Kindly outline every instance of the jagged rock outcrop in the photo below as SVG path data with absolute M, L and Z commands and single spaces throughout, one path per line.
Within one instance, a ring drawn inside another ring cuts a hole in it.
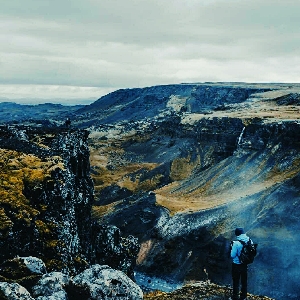
M 94 257 L 93 261 L 98 264 L 104 265 L 108 265 L 113 268 L 124 272 L 128 276 L 132 279 L 134 279 L 134 269 L 136 265 L 136 258 L 138 254 L 140 247 L 138 243 L 138 239 L 131 235 L 130 235 L 125 238 L 121 236 L 120 229 L 114 226 L 101 225 L 97 223 L 94 223 L 93 228 L 93 232 L 96 234 L 92 236 L 92 243 L 94 246 Z
M 4 127 L 0 127 L 0 162 L 1 166 L 0 211 L 0 244 L 1 248 L 0 263 L 9 260 L 14 261 L 14 257 L 36 256 L 44 261 L 48 271 L 61 271 L 67 274 L 75 274 L 100 260 L 104 260 L 115 268 L 119 268 L 133 278 L 133 268 L 139 247 L 136 239 L 132 237 L 124 238 L 119 235 L 117 240 L 115 236 L 117 228 L 100 227 L 92 221 L 91 212 L 93 201 L 93 182 L 90 176 L 89 151 L 87 143 L 88 132 L 83 130 L 73 130 L 25 127 Z M 109 261 L 110 253 L 114 259 Z M 108 244 L 113 241 L 113 245 Z
M 1 200 L 2 216 L 5 220 L 2 230 L 1 242 L 1 252 L 0 257 L 2 261 L 15 256 L 27 256 L 32 255 L 42 258 L 45 262 L 49 269 L 56 269 L 72 271 L 84 266 L 91 255 L 90 243 L 91 225 L 91 208 L 93 200 L 93 183 L 89 175 L 89 150 L 86 142 L 88 134 L 84 131 L 56 131 L 28 128 L 1 128 L 0 145 L 1 149 L 2 181 Z

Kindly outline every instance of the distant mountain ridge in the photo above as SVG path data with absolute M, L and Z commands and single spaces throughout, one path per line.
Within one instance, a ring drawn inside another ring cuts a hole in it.
M 216 109 L 221 108 L 225 105 L 244 102 L 252 95 L 256 93 L 260 93 L 273 90 L 270 86 L 253 85 L 217 84 L 208 84 L 181 84 L 163 85 L 141 88 L 125 89 L 117 90 L 102 97 L 93 103 L 78 110 L 75 114 L 84 116 L 91 121 L 93 118 L 95 124 L 115 123 L 120 121 L 141 120 L 147 118 L 153 118 L 164 112 L 177 111 L 177 112 L 206 113 Z
M 270 100 L 278 98 L 278 105 L 291 104 L 297 104 L 299 101 L 300 84 L 274 83 L 221 83 L 206 82 L 208 83 L 190 83 L 162 85 L 139 88 L 121 89 L 110 93 L 100 98 L 94 102 L 88 105 L 81 105 L 65 106 L 61 104 L 48 103 L 33 105 L 26 105 L 9 102 L 0 102 L 0 119 L 2 123 L 13 122 L 22 122 L 30 120 L 63 120 L 67 117 L 72 118 L 72 124 L 79 127 L 84 128 L 106 124 L 115 124 L 119 122 L 125 122 L 159 118 L 171 113 L 213 114 L 219 117 L 226 114 L 236 106 L 236 110 L 240 110 L 245 106 L 251 104 L 252 99 L 259 100 Z
M 61 104 L 45 103 L 44 104 L 30 105 L 19 104 L 12 102 L 0 102 L 0 121 L 5 123 L 8 122 L 22 122 L 30 120 L 48 120 L 60 118 L 64 118 L 68 116 L 71 116 L 73 112 L 83 107 L 83 105 L 69 106 L 65 106 Z

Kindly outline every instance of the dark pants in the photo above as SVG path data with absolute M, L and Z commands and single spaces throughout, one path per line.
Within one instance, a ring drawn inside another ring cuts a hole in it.
M 247 265 L 243 264 L 234 264 L 233 262 L 232 266 L 232 270 L 233 290 L 233 300 L 235 300 L 239 299 L 239 292 L 240 282 L 241 284 L 241 295 L 240 299 L 245 299 L 247 296 Z

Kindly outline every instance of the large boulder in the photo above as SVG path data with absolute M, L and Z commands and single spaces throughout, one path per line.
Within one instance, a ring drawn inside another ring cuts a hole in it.
M 17 283 L 0 282 L 0 299 L 3 300 L 34 300 L 34 298 L 32 298 L 29 292 L 22 286 Z
M 120 299 L 125 300 L 136 300 L 143 299 L 143 294 L 141 288 L 122 272 L 111 268 L 105 265 L 97 265 L 92 266 L 73 278 L 70 285 L 69 284 L 68 293 L 70 299 L 79 300 L 113 299 L 116 300 Z
M 46 273 L 46 268 L 44 263 L 41 259 L 34 257 L 30 256 L 28 257 L 18 257 L 11 259 L 7 260 L 0 265 L 0 276 L 2 276 L 11 279 L 19 279 L 23 277 L 35 275 L 42 275 Z
M 50 272 L 52 273 L 45 274 L 39 281 L 36 286 L 33 287 L 33 290 L 32 295 L 36 298 L 34 299 L 43 300 L 68 300 L 68 298 L 67 294 L 65 290 L 66 286 L 69 284 L 70 280 L 69 276 L 60 272 Z
M 30 291 L 31 289 L 46 272 L 46 268 L 44 262 L 40 259 L 35 257 L 29 256 L 31 257 L 18 257 L 11 259 L 7 260 L 0 265 L 0 281 L 12 283 L 17 283 L 24 287 Z

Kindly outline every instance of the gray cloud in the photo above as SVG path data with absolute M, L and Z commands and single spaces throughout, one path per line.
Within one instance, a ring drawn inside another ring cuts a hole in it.
M 85 1 L 73 0 L 29 0 L 25 1 L 14 0 L 1 2 L 0 21 L 0 83 L 5 84 L 76 86 L 108 88 L 132 87 L 181 82 L 200 81 L 264 81 L 299 82 L 300 20 L 298 16 L 300 5 L 299 0 L 205 0 L 201 1 L 195 0 L 129 0 L 125 1 L 113 0 L 89 0 Z

